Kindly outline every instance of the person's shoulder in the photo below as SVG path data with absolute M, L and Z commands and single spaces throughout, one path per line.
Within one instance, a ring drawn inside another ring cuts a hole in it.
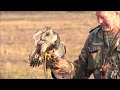
M 101 27 L 101 25 L 98 25 L 98 26 L 89 31 L 89 33 L 95 32 L 96 31 L 100 29 Z

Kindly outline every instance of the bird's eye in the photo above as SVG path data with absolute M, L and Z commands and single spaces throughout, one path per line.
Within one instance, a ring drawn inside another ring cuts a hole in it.
M 51 34 L 47 33 L 46 36 L 49 36 Z

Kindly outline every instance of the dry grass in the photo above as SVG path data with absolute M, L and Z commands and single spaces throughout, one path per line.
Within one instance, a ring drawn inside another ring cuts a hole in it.
M 48 26 L 52 27 L 53 31 L 56 31 L 60 36 L 63 42 L 64 41 L 66 43 L 67 49 L 66 59 L 72 61 L 72 62 L 76 59 L 77 59 L 80 53 L 80 51 L 83 46 L 88 34 L 90 30 L 91 29 L 98 25 L 96 20 L 95 13 L 96 12 L 83 12 L 77 11 L 79 12 L 73 11 L 69 12 L 61 11 L 49 11 L 29 12 L 12 12 L 5 12 L 1 11 L 0 14 L 0 78 L 6 79 L 9 78 L 15 79 L 16 78 L 20 78 L 18 79 L 25 78 L 35 78 L 44 79 L 44 75 L 42 66 L 36 68 L 30 76 L 26 77 L 31 71 L 33 68 L 29 66 L 28 61 L 28 56 L 30 53 L 34 48 L 34 42 L 32 38 L 32 35 L 37 31 L 43 29 L 47 26 Z M 50 73 L 49 71 L 49 77 L 47 78 L 51 78 Z

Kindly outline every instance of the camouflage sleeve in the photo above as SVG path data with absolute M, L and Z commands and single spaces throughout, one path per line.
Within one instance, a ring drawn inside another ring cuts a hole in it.
M 94 35 L 90 34 L 86 40 L 85 44 L 81 51 L 81 54 L 79 55 L 79 59 L 74 61 L 73 63 L 68 61 L 66 62 L 70 65 L 68 66 L 71 66 L 71 70 L 73 70 L 69 73 L 68 73 L 67 77 L 68 76 L 70 77 L 66 79 L 85 79 L 89 78 L 93 71 L 89 70 L 88 67 L 88 60 L 90 52 L 89 53 L 89 48 L 87 48 L 91 45 L 93 38 Z M 53 78 L 56 79 L 57 79 L 52 72 L 51 73 Z
M 69 78 L 67 79 L 85 79 L 89 78 L 92 73 L 92 71 L 88 69 L 88 60 L 89 52 L 88 48 L 91 42 L 92 42 L 92 38 L 91 35 L 89 35 L 86 41 L 84 46 L 81 51 L 81 54 L 79 55 L 79 59 L 74 61 L 73 63 L 68 61 L 67 61 L 70 66 L 72 66 L 71 69 L 72 70 L 71 73 L 68 73 Z M 53 78 L 56 79 L 57 79 L 53 73 L 52 71 L 51 73 Z
M 73 78 L 74 79 L 85 79 L 89 78 L 92 73 L 92 71 L 88 69 L 88 63 L 89 53 L 88 48 L 93 39 L 92 40 L 92 35 L 89 35 L 87 39 L 86 40 L 85 44 L 81 51 L 81 54 L 79 55 L 79 59 L 74 61 L 73 63 L 74 65 Z

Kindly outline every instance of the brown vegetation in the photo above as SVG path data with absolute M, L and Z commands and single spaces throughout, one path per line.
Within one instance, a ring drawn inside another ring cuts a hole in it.
M 14 79 L 17 78 L 21 79 L 30 78 L 44 79 L 43 67 L 42 66 L 38 67 L 36 67 L 32 73 L 28 76 L 27 75 L 31 72 L 33 68 L 29 66 L 28 61 L 28 57 L 30 53 L 34 48 L 34 41 L 32 38 L 33 34 L 37 31 L 43 29 L 47 26 L 49 26 L 60 35 L 62 41 L 66 43 L 67 49 L 66 59 L 72 61 L 72 62 L 76 59 L 77 59 L 80 53 L 80 51 L 83 46 L 88 34 L 91 29 L 98 25 L 97 20 L 96 22 L 95 12 L 85 11 L 86 12 L 74 11 L 41 11 L 35 12 L 17 11 L 6 12 L 2 11 L 0 13 L 0 78 L 6 79 L 10 78 Z M 49 76 L 48 78 L 51 78 L 50 71 L 48 72 Z

